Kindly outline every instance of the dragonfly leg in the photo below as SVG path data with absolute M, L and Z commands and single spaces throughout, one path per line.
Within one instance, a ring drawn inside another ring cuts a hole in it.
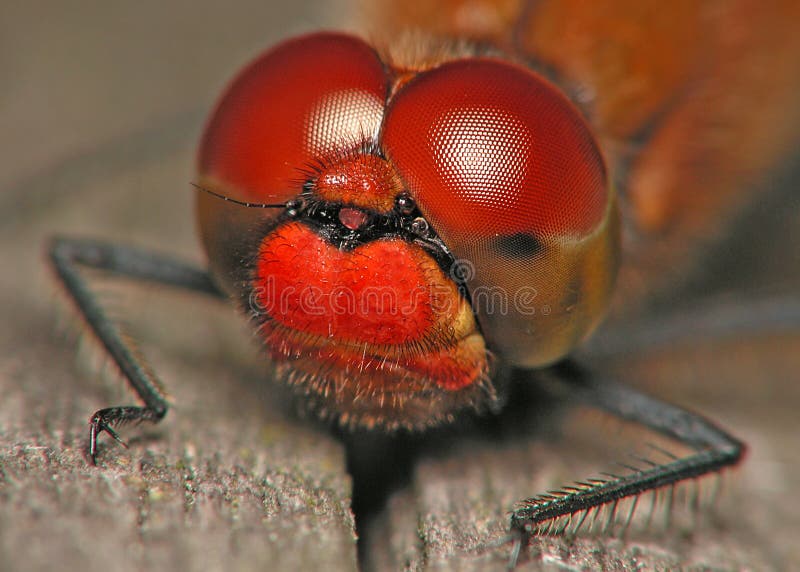
M 511 522 L 512 536 L 515 540 L 515 552 L 533 534 L 560 534 L 565 528 L 556 524 L 562 517 L 570 521 L 572 516 L 600 510 L 605 505 L 615 506 L 623 499 L 638 496 L 649 491 L 668 489 L 681 482 L 719 471 L 740 461 L 745 451 L 745 445 L 704 417 L 641 393 L 616 381 L 590 371 L 573 361 L 565 361 L 540 373 L 567 384 L 577 402 L 599 408 L 622 419 L 637 423 L 692 448 L 694 452 L 682 458 L 671 456 L 663 463 L 647 461 L 640 467 L 631 466 L 626 474 L 605 476 L 601 479 L 591 479 L 525 500 L 520 507 L 512 513 Z
M 89 452 L 92 462 L 96 465 L 98 437 L 104 432 L 125 445 L 113 427 L 130 422 L 158 422 L 165 416 L 168 406 L 160 381 L 141 355 L 134 341 L 121 330 L 120 326 L 111 319 L 82 272 L 85 268 L 100 270 L 112 275 L 174 286 L 220 298 L 224 296 L 216 287 L 205 270 L 171 258 L 135 248 L 88 239 L 53 237 L 48 246 L 49 262 L 69 297 L 73 300 L 80 314 L 142 402 L 144 406 L 119 406 L 101 409 L 94 413 L 90 419 Z

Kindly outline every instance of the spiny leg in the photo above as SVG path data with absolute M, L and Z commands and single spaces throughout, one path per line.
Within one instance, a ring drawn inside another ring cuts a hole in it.
M 90 420 L 89 451 L 92 461 L 96 464 L 98 436 L 104 431 L 124 446 L 114 427 L 127 422 L 159 422 L 169 410 L 160 381 L 144 360 L 135 344 L 109 316 L 81 272 L 82 268 L 98 269 L 113 275 L 178 287 L 216 297 L 224 297 L 211 280 L 207 272 L 192 265 L 164 256 L 135 248 L 88 239 L 53 237 L 48 248 L 49 261 L 68 294 L 75 303 L 79 312 L 143 403 L 143 406 L 116 406 L 95 411 Z
M 630 467 L 631 472 L 624 475 L 610 475 L 602 479 L 591 479 L 525 500 L 522 507 L 512 513 L 511 526 L 515 544 L 511 557 L 519 553 L 520 546 L 533 534 L 545 534 L 564 529 L 553 525 L 558 519 L 581 513 L 585 515 L 591 510 L 599 511 L 605 505 L 616 505 L 620 500 L 669 487 L 686 480 L 717 472 L 725 467 L 734 465 L 743 457 L 745 445 L 701 416 L 640 393 L 613 380 L 588 371 L 573 361 L 566 361 L 545 370 L 543 374 L 568 384 L 572 397 L 581 403 L 602 409 L 620 418 L 637 423 L 691 447 L 695 452 L 683 458 L 671 457 L 665 462 L 659 464 L 648 461 L 642 467 Z

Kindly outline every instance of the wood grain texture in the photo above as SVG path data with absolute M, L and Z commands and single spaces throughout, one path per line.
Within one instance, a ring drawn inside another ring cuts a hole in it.
M 206 108 L 235 67 L 281 32 L 314 24 L 303 13 L 312 9 L 300 2 L 290 10 L 258 3 L 231 5 L 224 14 L 200 5 L 167 7 L 155 2 L 116 12 L 101 3 L 83 2 L 70 6 L 3 6 L 0 21 L 2 38 L 0 124 L 4 125 L 2 177 L 0 313 L 0 567 L 4 570 L 153 570 L 356 569 L 356 542 L 343 447 L 324 430 L 296 417 L 285 395 L 271 391 L 266 368 L 242 322 L 227 305 L 153 286 L 123 286 L 114 282 L 94 280 L 114 315 L 124 317 L 163 379 L 175 405 L 161 425 L 121 428 L 131 447 L 127 451 L 104 437 L 98 467 L 90 466 L 86 453 L 89 415 L 98 407 L 135 401 L 119 378 L 103 361 L 44 266 L 44 238 L 55 232 L 145 245 L 201 262 L 192 222 L 193 152 Z
M 195 141 L 207 108 L 233 70 L 252 54 L 279 37 L 329 21 L 326 14 L 300 2 L 289 12 L 256 3 L 234 5 L 223 14 L 194 5 L 165 11 L 161 3 L 139 4 L 133 12 L 114 15 L 100 3 L 82 2 L 67 9 L 53 2 L 45 19 L 36 8 L 0 7 L 0 127 L 14 136 L 0 139 L 0 524 L 0 561 L 4 570 L 84 569 L 89 570 L 353 570 L 357 567 L 351 492 L 343 446 L 323 428 L 297 417 L 285 394 L 274 389 L 241 321 L 223 304 L 147 286 L 128 288 L 104 281 L 101 288 L 117 313 L 124 314 L 169 388 L 175 406 L 160 426 L 122 429 L 132 448 L 125 450 L 104 438 L 99 468 L 90 467 L 86 456 L 87 418 L 96 408 L 131 399 L 116 375 L 99 376 L 91 341 L 80 351 L 74 320 L 45 269 L 41 252 L 45 237 L 55 232 L 122 240 L 200 260 L 192 225 L 191 181 Z M 796 335 L 703 346 L 691 344 L 612 359 L 604 355 L 602 364 L 643 388 L 709 414 L 749 442 L 752 451 L 741 469 L 726 484 L 718 507 L 693 528 L 683 520 L 674 528 L 633 533 L 627 538 L 546 539 L 532 543 L 521 570 L 605 569 L 620 570 L 677 568 L 778 570 L 798 568 L 800 456 L 796 455 L 798 392 Z M 518 499 L 606 469 L 631 439 L 648 440 L 591 416 L 564 417 L 543 411 L 528 419 L 513 416 L 485 433 L 438 434 L 413 445 L 418 454 L 405 482 L 387 501 L 385 510 L 370 520 L 364 561 L 375 569 L 501 570 L 509 550 L 502 540 L 511 508 Z M 767 283 L 796 294 L 800 269 L 795 263 L 800 224 L 796 194 L 786 193 L 710 259 L 706 281 L 692 285 L 695 293 L 736 286 L 744 300 Z M 796 188 L 797 173 L 769 186 Z
M 602 364 L 629 382 L 710 416 L 750 444 L 749 454 L 741 467 L 724 474 L 716 504 L 703 500 L 699 512 L 692 513 L 690 499 L 696 483 L 678 487 L 671 522 L 667 524 L 664 495 L 650 525 L 644 524 L 650 513 L 650 496 L 642 497 L 635 520 L 624 536 L 598 534 L 609 512 L 602 512 L 593 534 L 586 530 L 576 538 L 536 538 L 530 544 L 520 570 L 662 570 L 685 569 L 710 570 L 779 570 L 797 567 L 799 555 L 793 538 L 800 525 L 793 489 L 800 480 L 800 460 L 795 450 L 797 393 L 796 377 L 798 342 L 777 337 L 712 348 L 669 348 L 642 358 Z M 410 486 L 390 498 L 375 547 L 388 569 L 479 570 L 504 570 L 512 546 L 503 540 L 507 532 L 508 512 L 519 499 L 609 471 L 620 472 L 614 461 L 630 462 L 629 452 L 659 458 L 647 445 L 652 442 L 668 445 L 640 430 L 622 429 L 617 422 L 584 410 L 543 421 L 539 427 L 516 423 L 508 426 L 501 436 L 465 434 L 423 457 L 415 466 Z M 698 482 L 705 500 L 718 485 L 712 476 Z M 624 521 L 630 504 L 625 502 L 617 511 Z M 556 420 L 563 430 L 553 429 Z

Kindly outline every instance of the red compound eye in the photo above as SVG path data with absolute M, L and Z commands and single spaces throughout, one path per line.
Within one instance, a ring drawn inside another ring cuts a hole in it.
M 457 242 L 501 235 L 531 234 L 538 239 L 562 235 L 584 235 L 603 221 L 608 198 L 603 160 L 583 119 L 573 105 L 548 82 L 534 73 L 512 64 L 489 59 L 474 59 L 451 62 L 418 76 L 403 88 L 392 101 L 387 112 L 383 138 L 386 149 L 428 219 L 440 234 Z
M 387 82 L 383 66 L 373 49 L 359 39 L 340 34 L 318 33 L 288 41 L 265 53 L 244 70 L 231 85 L 220 102 L 205 132 L 199 155 L 199 170 L 203 179 L 221 185 L 225 193 L 245 200 L 264 202 L 284 201 L 299 193 L 304 172 L 321 158 L 376 137 L 383 117 Z
M 550 363 L 565 355 L 597 323 L 606 306 L 616 273 L 617 236 L 612 194 L 607 187 L 604 162 L 591 133 L 580 113 L 553 85 L 527 69 L 497 60 L 487 58 L 452 61 L 415 77 L 399 90 L 387 107 L 382 143 L 421 211 L 456 258 L 471 295 L 473 309 L 493 350 L 512 363 L 532 367 Z

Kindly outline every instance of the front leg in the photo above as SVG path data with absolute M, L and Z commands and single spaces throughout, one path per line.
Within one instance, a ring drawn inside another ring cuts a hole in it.
M 746 448 L 744 444 L 700 415 L 650 397 L 622 384 L 589 371 L 572 361 L 565 361 L 547 370 L 543 373 L 567 384 L 574 398 L 581 403 L 601 409 L 624 420 L 635 422 L 692 448 L 696 451 L 687 457 L 679 458 L 671 456 L 667 462 L 657 463 L 642 459 L 638 466 L 629 466 L 627 474 L 583 481 L 523 501 L 523 506 L 512 513 L 511 527 L 514 544 L 511 559 L 512 567 L 516 562 L 521 548 L 532 534 L 561 534 L 575 515 L 581 515 L 575 530 L 579 529 L 590 512 L 631 497 L 638 498 L 641 494 L 666 488 L 681 482 L 719 471 L 740 462 Z
M 99 410 L 90 417 L 89 454 L 95 465 L 97 457 L 97 438 L 105 431 L 118 442 L 125 445 L 114 428 L 122 424 L 132 422 L 158 422 L 166 415 L 168 408 L 161 382 L 140 353 L 134 341 L 110 318 L 82 273 L 81 268 L 95 268 L 114 275 L 179 287 L 217 297 L 223 296 L 212 282 L 206 271 L 173 259 L 138 249 L 91 240 L 56 237 L 52 240 L 48 248 L 49 262 L 81 315 L 106 352 L 113 360 L 138 397 L 142 400 L 144 406 L 117 406 Z

